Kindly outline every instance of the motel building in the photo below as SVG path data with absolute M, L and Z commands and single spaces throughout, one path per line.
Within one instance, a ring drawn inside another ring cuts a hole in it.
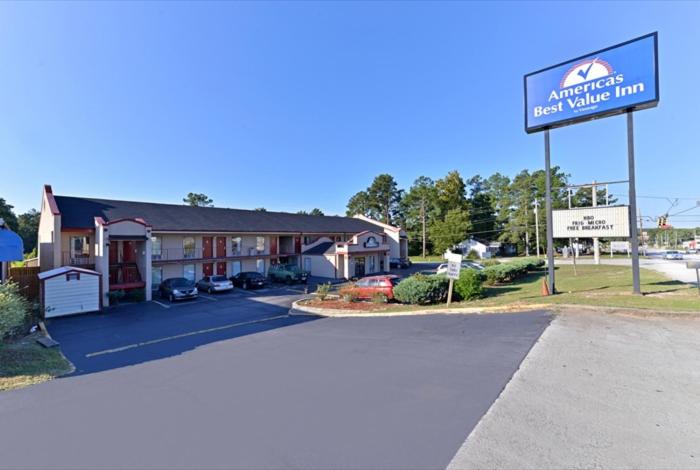
M 266 275 L 271 264 L 294 264 L 318 277 L 337 279 L 347 279 L 388 271 L 390 258 L 407 257 L 407 237 L 404 230 L 362 216 L 348 217 L 303 215 L 287 213 L 86 198 L 54 195 L 50 184 L 43 188 L 38 240 L 38 255 L 41 272 L 65 266 L 93 269 L 101 274 L 102 304 L 107 305 L 109 291 L 143 289 L 147 300 L 151 300 L 153 292 L 164 278 L 181 277 L 196 281 L 207 275 L 223 275 L 230 277 L 242 271 L 256 271 Z

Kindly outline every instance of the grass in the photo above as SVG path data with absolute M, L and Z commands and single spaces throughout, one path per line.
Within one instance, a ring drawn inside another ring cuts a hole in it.
M 31 335 L 14 342 L 0 342 L 0 391 L 15 389 L 47 381 L 64 374 L 71 372 L 73 366 L 64 357 L 58 348 L 45 348 L 35 342 L 37 335 Z
M 429 255 L 424 258 L 421 256 L 410 256 L 409 258 L 412 263 L 423 263 L 427 262 L 434 263 L 441 263 L 445 262 L 444 258 L 440 255 Z
M 466 302 L 453 302 L 451 308 L 467 307 L 472 308 L 535 304 L 569 304 L 614 307 L 623 307 L 653 310 L 663 312 L 685 311 L 700 312 L 700 298 L 696 287 L 679 281 L 670 280 L 658 272 L 646 269 L 640 269 L 642 296 L 632 294 L 632 283 L 631 266 L 596 265 L 578 265 L 576 277 L 571 265 L 556 266 L 556 281 L 557 295 L 543 297 L 540 293 L 545 272 L 532 273 L 514 283 L 498 286 L 485 286 L 485 295 L 482 299 Z M 445 304 L 427 306 L 388 304 L 385 311 L 397 311 L 435 309 L 445 308 Z

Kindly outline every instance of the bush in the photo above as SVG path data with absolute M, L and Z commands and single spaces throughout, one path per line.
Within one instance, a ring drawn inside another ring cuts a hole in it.
M 505 283 L 512 282 L 517 279 L 524 276 L 529 272 L 539 270 L 544 264 L 544 260 L 533 258 L 525 258 L 509 262 L 496 265 L 487 266 L 483 271 L 486 278 L 486 284 L 491 285 L 498 283 Z
M 484 280 L 484 277 L 479 271 L 468 269 L 461 270 L 459 279 L 455 280 L 454 285 L 454 291 L 461 300 L 471 300 L 479 298 L 483 295 L 483 289 L 482 284 Z
M 446 300 L 448 290 L 449 282 L 445 276 L 439 275 L 430 275 L 428 276 L 417 274 L 401 281 L 393 290 L 395 299 L 402 303 L 424 305 L 442 302 Z
M 0 285 L 0 340 L 5 338 L 23 333 L 30 320 L 30 304 L 20 293 L 18 285 L 12 282 L 8 282 Z
M 471 249 L 466 256 L 466 259 L 471 260 L 477 260 L 481 259 L 480 255 L 479 254 L 476 250 L 472 249 Z
M 353 285 L 348 287 L 343 287 L 339 292 L 342 299 L 347 302 L 351 302 L 356 301 L 359 297 L 359 293 Z
M 330 291 L 331 287 L 331 283 L 329 281 L 328 283 L 324 283 L 320 284 L 317 285 L 315 295 L 316 293 L 317 299 L 318 298 L 322 301 L 326 299 Z
M 373 303 L 378 304 L 387 303 L 388 301 L 388 296 L 381 292 L 376 292 L 372 295 L 372 299 L 371 299 Z
M 118 290 L 114 291 L 108 291 L 107 295 L 110 305 L 114 305 L 118 304 L 120 300 L 124 298 L 126 294 L 123 290 Z
M 481 262 L 482 265 L 486 267 L 491 266 L 501 265 L 500 261 L 499 261 L 495 259 L 486 259 Z
M 126 299 L 130 301 L 137 302 L 145 301 L 146 296 L 145 295 L 145 290 L 143 289 L 134 289 L 125 294 Z

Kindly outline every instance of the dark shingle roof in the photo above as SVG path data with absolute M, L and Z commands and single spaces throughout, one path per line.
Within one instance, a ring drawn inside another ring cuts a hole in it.
M 54 196 L 62 216 L 62 226 L 66 228 L 94 228 L 94 218 L 100 216 L 106 221 L 111 221 L 124 218 L 142 218 L 153 227 L 153 231 L 196 231 L 221 232 L 326 233 L 356 233 L 366 230 L 377 230 L 377 226 L 367 221 L 350 217 L 304 215 L 279 212 L 203 207 L 194 207 L 182 205 L 98 199 L 63 196 Z
M 333 245 L 334 247 L 334 242 L 330 241 L 320 243 L 305 251 L 303 254 L 308 255 L 322 255 L 326 253 Z

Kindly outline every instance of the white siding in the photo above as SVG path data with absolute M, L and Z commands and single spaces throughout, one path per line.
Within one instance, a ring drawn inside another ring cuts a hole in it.
M 44 281 L 44 294 L 45 316 L 47 318 L 78 313 L 90 312 L 99 310 L 99 276 L 81 273 L 79 280 L 73 279 L 69 281 L 66 280 L 66 275 L 61 275 L 48 279 Z
M 335 256 L 313 255 L 303 255 L 303 266 L 306 266 L 306 261 L 307 259 L 311 261 L 311 275 L 320 277 L 333 278 L 335 277 L 335 271 L 334 260 Z

